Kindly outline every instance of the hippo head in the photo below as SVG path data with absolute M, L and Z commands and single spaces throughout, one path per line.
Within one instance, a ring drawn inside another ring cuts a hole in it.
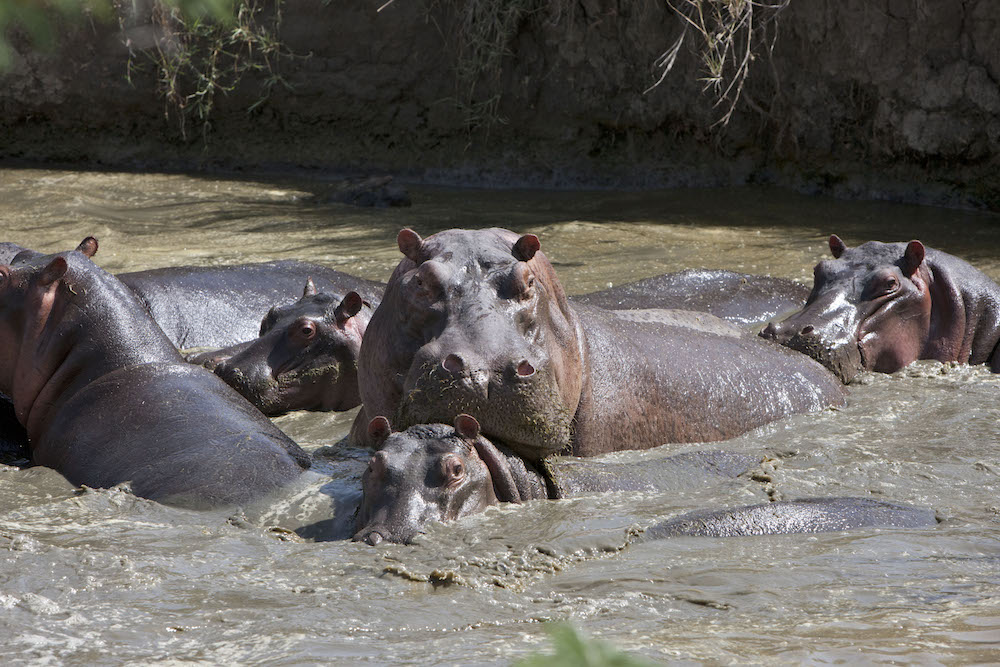
M 839 237 L 831 235 L 829 245 L 834 259 L 820 262 L 814 269 L 814 286 L 804 307 L 781 322 L 770 322 L 759 335 L 811 356 L 848 383 L 862 370 L 892 373 L 919 358 L 928 336 L 931 307 L 928 270 L 924 261 L 925 248 L 920 241 L 890 244 L 872 241 L 849 249 Z
M 373 419 L 368 426 L 370 438 L 380 446 L 362 477 L 363 497 L 357 520 L 359 529 L 352 539 L 374 545 L 384 541 L 408 544 L 431 521 L 447 522 L 480 512 L 499 502 L 521 502 L 521 497 L 506 458 L 494 445 L 480 435 L 478 421 L 465 414 L 456 417 L 454 427 L 438 424 L 412 426 L 404 432 L 392 433 L 388 421 L 380 416 Z
M 397 237 L 404 258 L 390 278 L 384 299 L 375 313 L 359 359 L 360 391 L 367 415 L 389 414 L 401 428 L 420 423 L 451 422 L 460 413 L 472 414 L 479 420 L 486 436 L 500 440 L 518 454 L 533 461 L 569 446 L 573 419 L 580 400 L 582 385 L 583 337 L 560 284 L 535 235 L 520 236 L 503 229 L 443 231 L 424 240 L 406 228 Z
M 217 351 L 194 356 L 188 361 L 205 365 L 267 415 L 274 416 L 295 410 L 344 411 L 360 404 L 357 386 L 357 358 L 370 314 L 370 308 L 355 291 L 342 298 L 318 292 L 310 279 L 300 299 L 294 304 L 272 308 L 262 321 L 260 336 L 256 339 Z

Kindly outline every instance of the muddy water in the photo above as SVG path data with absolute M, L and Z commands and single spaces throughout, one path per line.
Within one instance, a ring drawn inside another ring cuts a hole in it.
M 499 508 L 457 524 L 433 526 L 415 545 L 372 547 L 346 542 L 366 453 L 335 446 L 354 415 L 291 414 L 276 421 L 305 447 L 318 452 L 329 479 L 280 504 L 239 513 L 195 513 L 166 508 L 117 490 L 78 491 L 44 468 L 0 470 L 0 626 L 6 662 L 73 664 L 262 662 L 289 665 L 322 661 L 415 664 L 503 664 L 547 646 L 546 621 L 569 621 L 586 632 L 661 661 L 982 663 L 996 661 L 1000 645 L 1000 380 L 981 369 L 922 362 L 897 375 L 864 377 L 845 410 L 793 418 L 728 442 L 723 447 L 766 457 L 772 481 L 737 480 L 655 493 L 607 494 Z M 0 173 L 0 238 L 51 251 L 71 248 L 88 233 L 100 237 L 99 263 L 114 272 L 167 265 L 229 263 L 291 257 L 320 262 L 370 278 L 384 279 L 396 262 L 395 233 L 406 224 L 425 234 L 451 226 L 503 226 L 537 233 L 571 293 L 688 267 L 706 266 L 808 279 L 831 231 L 849 241 L 914 239 L 963 256 L 1000 279 L 1000 220 L 992 216 L 881 203 L 849 203 L 764 190 L 604 193 L 491 192 L 413 189 L 411 209 L 371 210 L 309 203 L 316 183 L 3 169 Z M 690 538 L 631 544 L 629 532 L 693 508 L 820 495 L 866 495 L 933 507 L 944 521 L 934 528 L 715 540 Z M 654 462 L 681 447 L 619 455 L 612 460 Z

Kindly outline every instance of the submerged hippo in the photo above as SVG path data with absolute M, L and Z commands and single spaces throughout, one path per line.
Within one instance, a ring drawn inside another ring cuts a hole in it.
M 362 477 L 363 493 L 354 540 L 374 545 L 383 541 L 408 543 L 432 521 L 453 521 L 501 503 L 570 496 L 588 492 L 622 490 L 665 491 L 685 484 L 704 484 L 709 477 L 734 478 L 758 466 L 759 458 L 733 452 L 711 451 L 680 454 L 653 463 L 605 464 L 598 470 L 552 462 L 547 476 L 506 449 L 481 436 L 477 421 L 469 415 L 458 415 L 453 428 L 442 424 L 419 425 L 393 434 L 385 417 L 377 417 L 368 425 L 372 437 L 380 446 Z M 646 538 L 688 535 L 717 536 L 835 531 L 867 526 L 902 527 L 933 525 L 934 512 L 862 498 L 832 498 L 788 501 L 730 509 L 697 512 L 659 524 L 646 531 Z
M 12 398 L 16 417 L 26 429 L 33 461 L 59 471 L 73 484 L 104 488 L 128 481 L 136 495 L 168 503 L 193 507 L 223 506 L 248 502 L 294 482 L 310 465 L 308 456 L 258 411 L 211 372 L 185 362 L 128 287 L 89 261 L 97 243 L 87 238 L 75 252 L 20 258 L 15 266 L 0 266 L 0 391 Z
M 355 441 L 370 442 L 366 426 L 372 417 L 387 414 L 400 429 L 419 423 L 450 422 L 460 413 L 471 413 L 483 425 L 483 432 L 532 462 L 560 451 L 580 456 L 673 443 L 723 440 L 785 416 L 845 404 L 842 386 L 814 361 L 751 336 L 708 314 L 671 315 L 670 311 L 612 311 L 570 304 L 535 235 L 518 236 L 506 230 L 449 230 L 422 240 L 413 230 L 403 229 L 397 240 L 404 257 L 393 273 L 364 338 L 359 359 L 359 384 L 364 408 L 351 434 Z
M 190 357 L 189 362 L 202 364 L 224 380 L 268 416 L 277 416 L 293 410 L 344 411 L 360 405 L 357 378 L 357 359 L 363 336 L 372 313 L 372 305 L 353 290 L 342 297 L 329 293 L 318 293 L 313 281 L 308 279 L 301 298 L 296 303 L 272 308 L 261 322 L 259 337 L 227 348 Z
M 654 277 L 592 293 L 569 297 L 574 304 L 590 305 L 613 310 L 626 309 L 665 308 L 705 312 L 740 325 L 750 325 L 765 322 L 802 307 L 810 293 L 807 287 L 792 280 L 720 270 L 688 269 Z
M 804 307 L 783 321 L 770 323 L 759 335 L 802 352 L 823 363 L 847 384 L 862 370 L 892 373 L 921 358 L 975 364 L 988 362 L 995 373 L 1000 369 L 997 344 L 1000 339 L 1000 286 L 963 260 L 926 247 L 919 241 L 904 243 L 869 242 L 851 249 L 835 234 L 828 241 L 834 259 L 820 262 L 814 269 L 814 287 Z

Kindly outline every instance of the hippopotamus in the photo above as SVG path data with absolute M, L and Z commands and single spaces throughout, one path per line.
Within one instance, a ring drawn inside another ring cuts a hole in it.
M 687 536 L 700 537 L 720 537 L 830 532 L 864 528 L 915 528 L 931 526 L 938 522 L 934 510 L 862 497 L 831 497 L 785 500 L 720 510 L 701 510 L 670 519 L 647 529 L 644 534 L 644 539 Z
M 528 500 L 567 497 L 590 492 L 615 491 L 663 491 L 706 484 L 711 478 L 732 479 L 758 468 L 762 458 L 734 452 L 698 451 L 679 454 L 651 463 L 578 465 L 555 458 L 544 472 L 481 435 L 478 423 L 471 415 L 458 415 L 453 427 L 442 424 L 417 425 L 393 434 L 388 421 L 379 415 L 369 425 L 370 434 L 379 446 L 362 478 L 363 493 L 354 540 L 374 545 L 383 542 L 409 543 L 431 521 L 451 522 L 502 502 L 520 503 Z M 776 502 L 723 510 L 705 510 L 670 520 L 647 529 L 646 538 L 688 535 L 719 536 L 833 531 L 867 526 L 902 527 L 933 525 L 934 512 L 862 498 L 831 498 Z
M 188 357 L 189 362 L 202 364 L 232 386 L 266 415 L 277 416 L 293 410 L 344 411 L 360 405 L 357 378 L 357 359 L 363 337 L 373 309 L 357 292 L 351 291 L 342 297 L 329 293 L 319 293 L 313 281 L 308 279 L 301 298 L 296 303 L 272 308 L 262 320 L 259 337 L 233 346 Z
M 1000 286 L 966 262 L 946 253 L 927 248 L 918 239 L 905 243 L 886 243 L 871 241 L 851 249 L 835 234 L 828 239 L 833 259 L 822 261 L 814 268 L 814 286 L 804 307 L 784 320 L 768 324 L 759 335 L 806 354 L 825 365 L 847 384 L 863 369 L 890 374 L 921 358 L 974 364 L 989 363 L 992 372 L 1000 370 L 997 344 L 1000 339 Z
M 679 272 L 665 274 L 591 293 L 571 296 L 570 302 L 580 305 L 590 305 L 612 310 L 631 309 L 664 308 L 706 312 L 742 326 L 747 326 L 762 323 L 801 308 L 809 294 L 809 287 L 788 279 L 740 273 L 724 270 L 687 269 Z
M 128 481 L 135 495 L 171 504 L 197 508 L 243 504 L 266 496 L 296 481 L 310 466 L 309 456 L 250 404 L 209 370 L 186 363 L 128 287 L 90 262 L 97 243 L 87 238 L 75 251 L 22 257 L 12 266 L 0 266 L 0 391 L 12 398 L 16 419 L 26 430 L 33 462 L 56 469 L 73 484 L 107 488 Z
M 759 339 L 709 314 L 672 315 L 672 311 L 612 311 L 570 303 L 536 236 L 499 229 L 443 231 L 425 240 L 406 228 L 397 237 L 404 257 L 391 276 L 382 302 L 373 315 L 359 355 L 359 385 L 363 406 L 351 434 L 355 442 L 370 443 L 366 427 L 372 417 L 385 414 L 401 430 L 418 423 L 451 422 L 460 412 L 474 415 L 486 434 L 532 462 L 560 452 L 583 456 L 676 443 L 724 440 L 783 417 L 845 404 L 841 384 L 815 361 Z
M 291 303 L 301 294 L 304 283 L 311 280 L 317 289 L 343 295 L 350 291 L 357 291 L 368 303 L 377 304 L 384 288 L 383 284 L 354 276 L 316 264 L 291 260 L 281 260 L 263 263 L 210 267 L 180 266 L 117 274 L 118 279 L 130 289 L 175 346 L 180 349 L 205 348 L 223 348 L 254 339 L 259 335 L 261 323 L 273 306 Z M 13 261 L 17 262 L 41 255 L 38 251 L 22 249 Z M 97 240 L 89 237 L 96 253 Z

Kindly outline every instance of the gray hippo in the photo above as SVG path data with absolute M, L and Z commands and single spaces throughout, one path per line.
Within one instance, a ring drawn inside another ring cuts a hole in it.
M 128 481 L 135 495 L 173 504 L 197 508 L 241 504 L 265 496 L 295 481 L 310 465 L 309 456 L 216 375 L 184 361 L 129 288 L 89 261 L 97 246 L 88 239 L 74 252 L 19 258 L 14 266 L 0 266 L 0 391 L 12 398 L 16 418 L 26 429 L 33 461 L 59 471 L 73 484 L 104 488 Z
M 403 432 L 392 433 L 387 419 L 377 416 L 368 426 L 372 438 L 379 446 L 362 478 L 363 493 L 354 540 L 374 545 L 383 541 L 408 543 L 432 521 L 454 521 L 502 502 L 518 503 L 534 499 L 559 498 L 600 491 L 665 491 L 696 480 L 703 485 L 708 477 L 734 478 L 757 467 L 760 458 L 738 453 L 718 451 L 688 452 L 650 463 L 578 466 L 553 460 L 545 473 L 480 434 L 478 421 L 468 415 L 458 415 L 453 426 L 430 424 L 413 426 Z M 672 519 L 646 530 L 645 538 L 676 536 L 717 536 L 835 531 L 861 527 L 908 527 L 934 525 L 934 512 L 862 498 L 831 498 L 776 502 L 730 509 L 702 511 Z
M 318 293 L 313 280 L 307 280 L 301 299 L 293 304 L 271 308 L 261 323 L 259 337 L 230 347 L 189 357 L 188 361 L 201 364 L 224 380 L 268 416 L 277 416 L 293 410 L 344 411 L 360 405 L 357 378 L 357 359 L 361 343 L 374 307 L 353 290 L 342 297 L 328 293 Z
M 814 287 L 804 307 L 783 321 L 769 323 L 759 335 L 806 354 L 824 364 L 847 384 L 862 370 L 892 373 L 921 358 L 973 364 L 988 363 L 993 372 L 1000 370 L 997 344 L 1000 339 L 1000 286 L 966 262 L 951 255 L 925 247 L 919 240 L 906 243 L 868 242 L 851 249 L 835 234 L 828 241 L 834 259 L 820 262 L 814 269 Z
M 560 452 L 583 456 L 676 443 L 724 440 L 786 416 L 845 404 L 842 386 L 821 366 L 801 355 L 744 334 L 734 326 L 706 314 L 677 316 L 669 311 L 614 311 L 570 304 L 535 235 L 518 236 L 506 230 L 449 230 L 424 239 L 406 228 L 399 233 L 398 243 L 404 257 L 391 276 L 383 300 L 371 318 L 359 355 L 359 387 L 364 407 L 352 431 L 353 441 L 370 444 L 366 426 L 372 417 L 387 414 L 399 429 L 422 423 L 449 422 L 462 412 L 474 415 L 483 426 L 483 432 L 532 462 Z
M 571 296 L 570 301 L 577 305 L 590 305 L 612 310 L 627 309 L 666 308 L 705 312 L 743 326 L 762 323 L 801 308 L 810 293 L 809 288 L 792 280 L 720 270 L 689 269 L 678 272 L 665 274 L 587 294 Z

